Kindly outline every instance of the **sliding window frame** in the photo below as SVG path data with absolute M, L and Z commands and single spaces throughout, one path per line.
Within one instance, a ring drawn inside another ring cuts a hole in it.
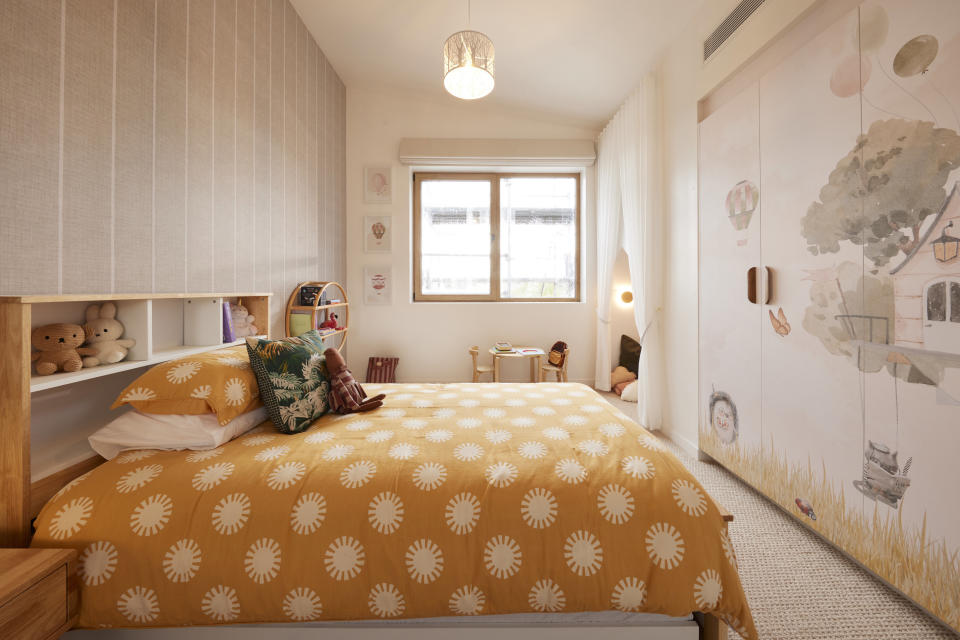
M 413 254 L 414 302 L 581 302 L 581 259 L 582 224 L 581 207 L 582 172 L 571 172 L 534 173 L 494 172 L 489 173 L 427 172 L 414 172 L 413 215 Z M 576 184 L 574 221 L 575 227 L 575 277 L 574 296 L 567 298 L 513 298 L 500 296 L 500 263 L 501 259 L 500 244 L 500 179 L 505 178 L 517 178 L 552 177 L 573 178 Z M 490 290 L 488 294 L 424 294 L 422 290 L 421 253 L 421 182 L 433 180 L 467 180 L 490 181 Z

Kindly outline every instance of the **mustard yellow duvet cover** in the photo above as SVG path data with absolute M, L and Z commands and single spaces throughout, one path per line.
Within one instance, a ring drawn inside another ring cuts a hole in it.
M 130 451 L 72 482 L 48 503 L 38 517 L 33 547 L 74 547 L 80 552 L 81 628 L 125 627 L 607 610 L 643 611 L 679 616 L 694 611 L 714 612 L 749 639 L 756 636 L 724 521 L 711 499 L 687 470 L 650 435 L 583 384 L 523 384 L 367 385 L 368 393 L 387 393 L 385 406 L 369 414 L 323 417 L 302 434 L 281 436 L 267 424 L 215 450 L 194 452 Z

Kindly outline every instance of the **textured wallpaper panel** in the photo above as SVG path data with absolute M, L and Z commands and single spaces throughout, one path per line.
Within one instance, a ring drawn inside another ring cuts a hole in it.
M 0 5 L 0 149 L 0 294 L 36 293 L 266 290 L 274 292 L 273 322 L 278 331 L 286 296 L 298 280 L 344 278 L 344 86 L 288 0 L 7 0 Z

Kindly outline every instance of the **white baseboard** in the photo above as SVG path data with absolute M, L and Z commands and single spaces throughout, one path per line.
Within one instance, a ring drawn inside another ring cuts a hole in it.
M 665 431 L 658 432 L 664 437 L 678 446 L 681 450 L 697 459 L 699 450 L 698 443 L 678 433 Z

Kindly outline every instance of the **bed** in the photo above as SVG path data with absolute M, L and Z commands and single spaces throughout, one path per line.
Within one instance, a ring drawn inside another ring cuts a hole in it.
M 32 547 L 75 547 L 80 554 L 81 628 L 184 626 L 340 621 L 390 621 L 517 614 L 557 615 L 618 610 L 688 619 L 693 611 L 711 614 L 749 639 L 756 636 L 722 513 L 695 479 L 657 440 L 583 384 L 480 384 L 367 385 L 368 393 L 387 393 L 385 406 L 368 414 L 326 415 L 301 434 L 280 435 L 268 424 L 211 451 L 129 451 L 64 485 L 38 514 Z

